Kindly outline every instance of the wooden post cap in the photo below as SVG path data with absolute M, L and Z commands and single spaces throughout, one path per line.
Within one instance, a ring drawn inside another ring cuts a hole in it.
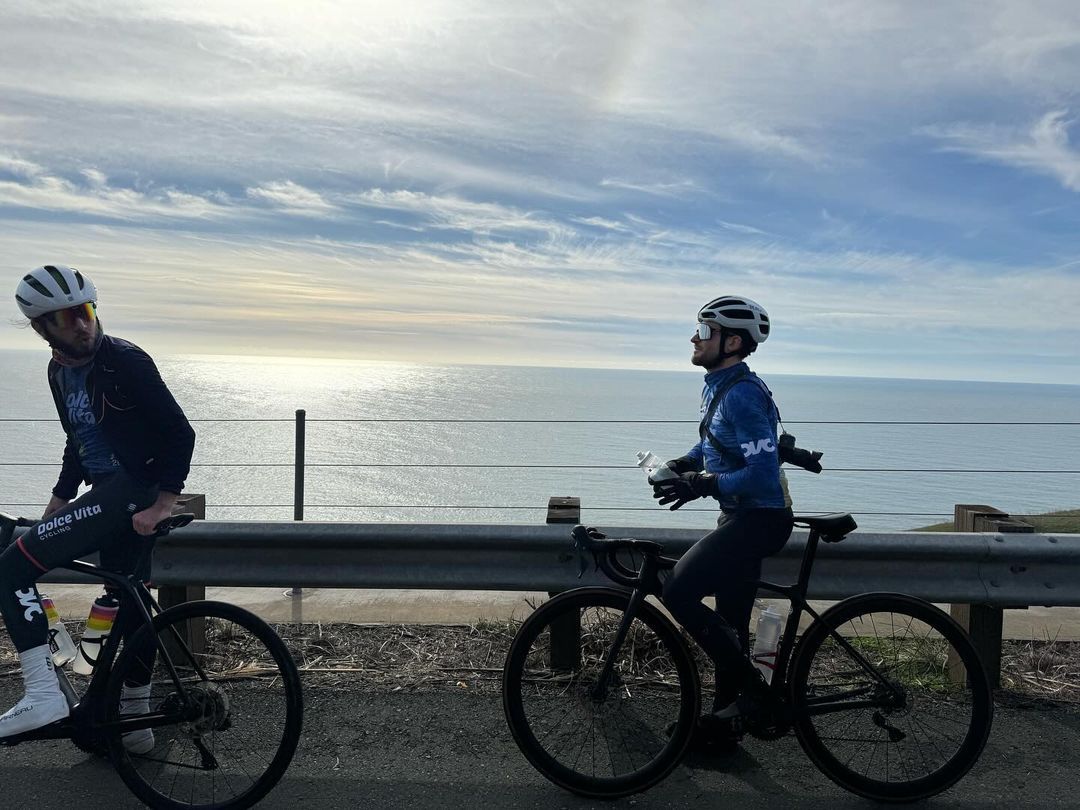
M 570 496 L 560 497 L 554 496 L 549 499 L 546 524 L 577 524 L 581 522 L 580 515 L 580 498 Z

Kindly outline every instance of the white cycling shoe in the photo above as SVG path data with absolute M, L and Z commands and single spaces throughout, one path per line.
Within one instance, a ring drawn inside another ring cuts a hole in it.
M 145 714 L 149 712 L 149 698 L 151 689 L 149 685 L 135 687 L 124 685 L 120 703 L 120 716 L 126 715 Z M 122 734 L 122 744 L 127 751 L 139 755 L 146 754 L 153 750 L 155 743 L 154 731 L 150 728 L 146 728 Z
M 44 644 L 19 653 L 25 688 L 24 697 L 13 707 L 0 717 L 0 738 L 15 736 L 40 728 L 68 717 L 71 710 L 59 686 L 48 645 Z
M 68 717 L 70 713 L 70 708 L 62 693 L 58 692 L 54 695 L 36 696 L 26 695 L 13 707 L 0 717 L 0 738 L 15 736 L 40 728 Z
M 155 739 L 153 731 L 150 727 L 122 734 L 122 743 L 125 749 L 134 754 L 141 755 L 146 754 L 153 750 L 155 743 Z

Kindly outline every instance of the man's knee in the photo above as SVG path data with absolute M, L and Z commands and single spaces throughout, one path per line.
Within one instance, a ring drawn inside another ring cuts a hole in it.
M 6 591 L 22 589 L 33 586 L 42 572 L 13 546 L 0 557 L 0 586 Z

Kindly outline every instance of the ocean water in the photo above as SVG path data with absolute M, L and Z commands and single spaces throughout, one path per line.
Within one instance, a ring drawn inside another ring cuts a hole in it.
M 494 366 L 436 366 L 223 356 L 157 357 L 163 375 L 193 423 L 199 437 L 187 490 L 207 494 L 209 519 L 292 519 L 295 410 L 307 413 L 305 518 L 381 522 L 542 523 L 549 496 L 580 496 L 584 521 L 601 526 L 672 526 L 709 528 L 716 510 L 698 501 L 674 513 L 656 506 L 633 455 L 649 448 L 664 458 L 682 455 L 695 441 L 701 373 Z M 788 427 L 802 446 L 825 451 L 821 476 L 792 468 L 788 477 L 797 512 L 851 511 L 864 529 L 888 531 L 913 528 L 951 518 L 955 503 L 983 503 L 1019 515 L 1080 506 L 1080 425 L 1038 424 L 1080 421 L 1080 387 L 1043 385 L 766 375 Z M 45 352 L 0 351 L 6 394 L 0 420 L 0 508 L 32 515 L 40 511 L 56 479 L 63 442 L 45 380 Z M 935 422 L 941 424 L 855 424 L 851 422 Z M 1006 425 L 976 425 L 967 422 L 1010 422 Z

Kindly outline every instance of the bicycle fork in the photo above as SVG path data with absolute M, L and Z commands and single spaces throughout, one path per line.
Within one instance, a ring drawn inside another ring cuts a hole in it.
M 610 682 L 614 669 L 615 662 L 629 631 L 630 626 L 634 619 L 638 608 L 645 599 L 647 594 L 645 589 L 640 587 L 632 590 L 629 604 L 620 621 L 616 636 L 595 684 L 590 691 L 591 698 L 596 702 L 601 702 L 606 699 Z

